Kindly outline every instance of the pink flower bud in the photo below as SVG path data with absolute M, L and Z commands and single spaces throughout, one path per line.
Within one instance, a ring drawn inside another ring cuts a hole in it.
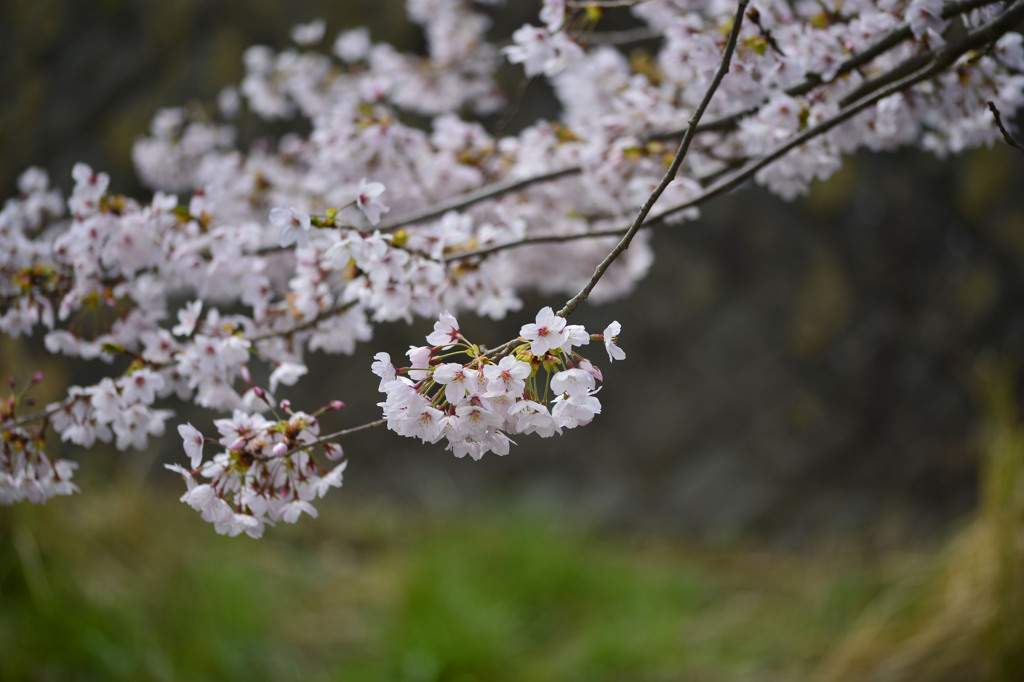
M 282 457 L 287 453 L 288 449 L 287 445 L 283 442 L 278 442 L 272 449 L 272 455 L 276 457 Z
M 326 409 L 329 410 L 338 410 L 345 407 L 345 403 L 339 400 L 334 400 L 329 403 Z
M 279 405 L 281 410 L 291 413 L 291 401 L 286 399 L 281 400 Z
M 343 450 L 341 445 L 334 443 L 323 443 L 324 452 L 327 458 L 332 461 L 340 460 L 344 455 Z

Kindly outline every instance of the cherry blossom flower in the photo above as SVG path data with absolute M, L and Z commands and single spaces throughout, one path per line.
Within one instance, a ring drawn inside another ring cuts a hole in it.
M 291 33 L 292 40 L 299 45 L 306 46 L 316 44 L 322 40 L 326 27 L 326 22 L 322 19 L 316 19 L 306 24 L 300 24 L 293 27 Z
M 626 355 L 624 351 L 617 345 L 617 337 L 621 330 L 621 326 L 619 322 L 613 320 L 605 329 L 602 335 L 604 340 L 605 347 L 609 357 L 609 361 L 620 360 L 625 359 Z
M 173 327 L 171 331 L 173 335 L 182 336 L 188 336 L 192 334 L 195 329 L 202 311 L 203 304 L 202 300 L 194 300 L 178 311 L 177 314 L 178 324 Z
M 524 325 L 521 329 L 520 336 L 526 340 L 532 342 L 530 350 L 536 356 L 542 356 L 550 350 L 561 348 L 567 342 L 569 335 L 565 332 L 566 322 L 564 318 L 555 315 L 551 307 L 545 306 L 537 315 L 534 323 Z
M 367 182 L 367 178 L 361 178 L 356 201 L 357 206 L 361 210 L 372 225 L 377 225 L 380 221 L 381 214 L 386 213 L 391 209 L 375 198 L 383 194 L 385 187 L 381 182 Z
M 190 460 L 192 469 L 197 469 L 202 461 L 202 452 L 205 439 L 202 434 L 189 423 L 180 425 L 177 430 L 184 442 L 184 447 L 186 455 Z
M 459 337 L 459 326 L 455 317 L 446 310 L 440 316 L 439 320 L 434 323 L 434 331 L 426 337 L 427 342 L 432 346 L 439 347 L 444 347 L 456 342 Z
M 272 224 L 280 228 L 278 239 L 278 246 L 285 247 L 297 242 L 299 247 L 307 247 L 309 243 L 308 233 L 311 226 L 311 220 L 310 216 L 288 205 L 281 207 L 274 208 L 270 213 L 269 219 Z

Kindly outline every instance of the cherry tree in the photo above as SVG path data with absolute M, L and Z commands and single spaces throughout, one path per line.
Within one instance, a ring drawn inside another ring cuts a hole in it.
M 0 331 L 13 337 L 39 335 L 49 353 L 96 362 L 106 373 L 95 385 L 67 387 L 64 400 L 33 408 L 29 389 L 45 380 L 39 373 L 0 405 L 0 503 L 38 502 L 77 491 L 74 462 L 48 457 L 46 440 L 55 436 L 86 449 L 100 442 L 141 450 L 170 427 L 182 438 L 182 458 L 167 464 L 186 484 L 183 499 L 220 533 L 261 536 L 267 525 L 318 513 L 312 502 L 343 482 L 345 436 L 378 426 L 473 459 L 509 453 L 518 438 L 551 437 L 591 422 L 600 411 L 601 363 L 625 359 L 618 321 L 595 331 L 569 322 L 578 305 L 628 295 L 653 262 L 652 232 L 698 219 L 702 205 L 752 181 L 789 200 L 836 171 L 851 152 L 917 146 L 941 156 L 1012 137 L 999 121 L 1024 103 L 1024 46 L 1014 28 L 1024 20 L 1024 0 L 805 0 L 543 0 L 537 24 L 520 27 L 503 47 L 487 41 L 489 0 L 407 0 L 408 17 L 425 30 L 426 55 L 403 54 L 360 29 L 344 31 L 328 46 L 324 21 L 294 27 L 292 49 L 248 48 L 245 78 L 221 93 L 213 117 L 178 108 L 160 111 L 133 151 L 139 177 L 154 190 L 150 202 L 111 193 L 107 174 L 79 163 L 70 197 L 64 199 L 41 169 L 27 169 L 0 213 Z M 296 406 L 274 395 L 308 375 L 311 351 L 367 355 L 367 370 L 378 376 L 380 396 L 340 396 L 323 406 Z M 561 107 L 559 121 L 538 120 L 513 136 L 490 131 L 479 121 L 510 106 L 495 79 L 508 62 L 550 83 Z M 274 120 L 308 120 L 308 130 L 240 149 L 232 120 L 243 114 Z M 430 332 L 399 361 L 371 347 L 375 325 L 399 319 Z M 522 319 L 517 338 L 493 341 L 467 338 L 457 318 L 464 315 Z M 379 401 L 381 419 L 321 433 L 320 416 L 359 399 Z M 627 6 L 643 27 L 626 33 L 602 30 L 603 11 Z M 171 408 L 177 400 L 219 413 L 211 424 L 178 423 Z M 629 60 L 620 46 L 640 39 L 656 46 L 650 60 Z M 523 292 L 536 291 L 554 303 L 538 311 L 522 311 Z M 264 387 L 252 380 L 256 366 L 270 375 Z

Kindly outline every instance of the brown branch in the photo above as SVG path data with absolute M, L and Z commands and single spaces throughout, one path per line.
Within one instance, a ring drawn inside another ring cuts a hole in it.
M 571 315 L 581 302 L 585 300 L 609 267 L 628 247 L 632 239 L 642 226 L 652 208 L 668 186 L 674 179 L 696 133 L 697 126 L 729 68 L 743 19 L 749 0 L 740 0 L 730 33 L 725 47 L 720 65 L 700 104 L 688 121 L 687 131 L 672 162 L 658 185 L 648 198 L 619 243 L 597 267 L 594 274 L 580 292 L 570 299 L 557 314 L 563 318 Z
M 6 423 L 0 423 L 0 430 L 7 430 L 17 428 L 25 425 L 33 421 L 44 419 L 68 407 L 86 396 L 76 396 L 72 397 L 68 397 L 61 401 L 52 405 L 46 409 L 18 418 Z
M 1011 135 L 1005 127 L 1001 119 L 1001 115 L 998 109 L 991 100 L 987 104 L 994 117 L 996 124 L 1006 143 L 1010 146 L 1024 153 L 1024 146 L 1015 137 Z
M 633 29 L 626 29 L 615 31 L 594 32 L 589 34 L 581 42 L 587 46 L 602 46 L 606 45 L 621 46 L 661 39 L 662 34 L 651 29 L 642 27 Z
M 760 159 L 747 165 L 691 200 L 660 212 L 651 218 L 643 227 L 663 226 L 670 216 L 687 209 L 697 207 L 718 196 L 732 190 L 751 178 L 761 169 L 780 158 L 793 149 L 824 133 L 884 98 L 910 88 L 914 85 L 935 75 L 947 67 L 969 50 L 993 40 L 1024 18 L 1024 8 L 1019 0 L 1013 6 L 988 25 L 975 30 L 956 43 L 947 45 L 948 49 L 932 52 L 932 65 L 923 71 L 910 76 L 872 97 L 842 111 L 779 147 Z M 584 239 L 618 236 L 624 235 L 624 230 L 618 228 L 571 235 L 549 235 L 530 237 L 514 242 L 496 245 L 450 256 L 445 261 L 450 262 L 489 254 L 507 249 L 534 244 L 567 242 Z M 703 126 L 697 126 L 698 133 Z
M 810 74 L 802 81 L 784 90 L 785 94 L 795 97 L 804 95 L 820 86 L 829 84 L 863 66 L 913 36 L 910 24 L 903 24 L 864 50 L 853 55 L 840 64 L 834 76 L 826 82 L 817 74 Z M 698 132 L 730 130 L 740 120 L 757 112 L 761 106 L 751 107 L 722 116 L 703 125 Z M 994 4 L 1000 0 L 962 0 L 943 6 L 942 18 L 949 19 L 987 5 Z M 876 90 L 896 78 L 884 82 L 875 80 L 869 89 L 866 83 L 861 85 L 851 102 Z M 685 133 L 685 128 L 652 134 L 650 140 L 663 140 L 676 138 Z M 926 59 L 917 65 L 924 63 Z
M 376 228 L 382 233 L 392 232 L 404 226 L 442 216 L 448 211 L 463 209 L 480 202 L 536 184 L 580 173 L 582 169 L 578 166 L 572 166 L 546 172 L 525 178 L 519 178 L 491 184 L 445 201 L 383 223 Z
M 314 327 L 321 322 L 334 316 L 344 313 L 353 307 L 357 302 L 353 301 L 344 304 L 338 305 L 320 312 L 313 317 L 291 328 L 277 331 L 272 330 L 248 338 L 249 341 L 253 343 L 280 336 L 288 336 Z
M 710 199 L 730 191 L 749 179 L 761 169 L 778 159 L 793 149 L 824 133 L 885 98 L 904 91 L 919 83 L 936 75 L 947 68 L 968 51 L 995 40 L 1024 19 L 1024 0 L 1015 0 L 1013 4 L 994 20 L 969 33 L 961 40 L 947 45 L 934 52 L 929 66 L 915 74 L 909 75 L 870 97 L 845 109 L 829 119 L 812 127 L 767 155 L 745 167 L 692 200 L 668 209 L 653 217 L 651 222 L 663 220 L 671 215 L 706 202 Z
M 295 447 L 281 455 L 282 459 L 298 452 L 314 446 L 336 440 L 346 436 L 365 431 L 376 429 L 387 424 L 387 419 L 379 419 L 358 426 L 345 429 L 316 438 L 315 440 Z

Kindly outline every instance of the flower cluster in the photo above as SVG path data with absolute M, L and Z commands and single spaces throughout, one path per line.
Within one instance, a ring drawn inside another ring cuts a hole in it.
M 45 441 L 36 429 L 12 428 L 4 430 L 4 437 L 0 445 L 0 504 L 11 504 L 25 500 L 39 504 L 56 495 L 69 495 L 79 490 L 71 479 L 78 464 L 67 460 L 52 461 L 46 454 L 43 448 Z
M 443 313 L 426 339 L 429 345 L 409 348 L 410 367 L 395 368 L 388 353 L 377 353 L 371 370 L 381 378 L 379 390 L 387 395 L 381 404 L 388 428 L 403 436 L 415 437 L 432 444 L 444 438 L 457 458 L 467 455 L 478 461 L 487 452 L 506 455 L 512 442 L 508 434 L 536 434 L 546 437 L 589 423 L 601 410 L 595 383 L 603 378 L 599 369 L 573 349 L 589 343 L 592 338 L 605 342 L 610 359 L 623 359 L 625 354 L 615 343 L 620 324 L 613 322 L 602 335 L 590 335 L 582 325 L 570 325 L 547 306 L 537 314 L 535 322 L 522 326 L 519 339 L 501 359 L 486 353 L 462 335 L 456 318 L 448 312 Z M 464 356 L 469 361 L 451 361 Z
M 45 452 L 45 427 L 29 425 L 4 428 L 0 445 L 0 504 L 12 504 L 26 499 L 33 503 L 42 503 L 53 496 L 69 495 L 79 490 L 71 479 L 78 464 L 67 460 L 52 461 Z M 6 400 L 0 401 L 0 422 L 16 422 L 15 411 L 19 404 L 34 405 L 33 399 L 25 395 L 43 380 L 43 372 L 36 372 L 21 392 L 15 393 L 15 383 L 11 382 L 11 394 Z
M 289 412 L 288 418 L 270 420 L 260 415 L 238 411 L 230 418 L 219 419 L 214 422 L 220 434 L 217 444 L 222 447 L 211 459 L 203 461 L 203 448 L 208 439 L 190 424 L 180 425 L 178 430 L 183 439 L 185 452 L 190 460 L 190 468 L 172 464 L 165 467 L 182 474 L 188 489 L 181 499 L 201 514 L 203 520 L 212 523 L 218 533 L 234 536 L 243 533 L 255 538 L 261 537 L 265 527 L 279 521 L 294 524 L 303 513 L 316 518 L 317 511 L 310 501 L 322 497 L 331 487 L 340 487 L 347 462 L 343 461 L 328 471 L 310 455 L 311 446 L 318 443 L 319 425 L 317 417 L 301 412 L 292 412 L 286 402 L 282 407 Z M 342 457 L 341 446 L 328 442 L 321 444 L 328 459 L 336 460 Z M 200 478 L 210 481 L 200 483 Z

